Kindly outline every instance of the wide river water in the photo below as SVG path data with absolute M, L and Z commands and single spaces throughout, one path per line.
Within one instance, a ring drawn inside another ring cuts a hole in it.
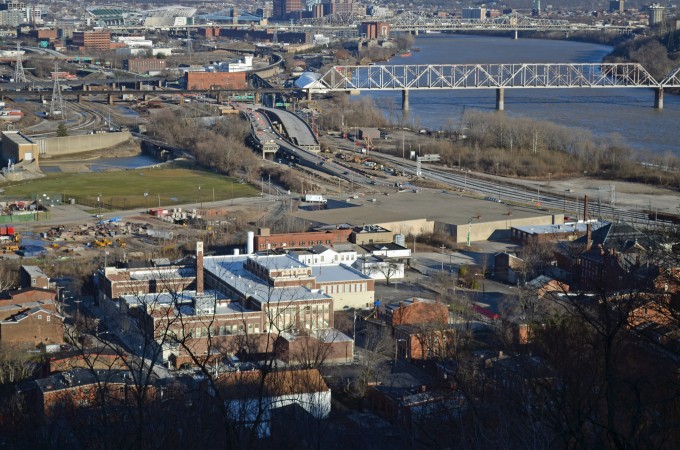
M 680 158 L 680 96 L 665 94 L 664 99 L 664 110 L 654 109 L 654 92 L 649 89 L 636 88 L 598 89 L 576 88 L 572 89 L 505 89 L 505 114 L 549 121 L 569 127 L 586 129 L 599 136 L 605 136 L 616 133 L 622 136 L 625 143 L 638 150 L 661 154 L 671 152 Z M 474 36 L 440 34 L 420 35 L 413 46 L 422 50 L 406 57 L 397 56 L 385 64 L 558 63 L 601 62 L 603 57 L 610 52 L 611 47 L 594 44 L 565 41 Z M 411 91 L 409 97 L 410 111 L 405 121 L 411 126 L 441 129 L 459 124 L 463 109 L 495 111 L 495 89 L 480 90 Z M 401 93 L 396 90 L 370 93 L 387 118 L 397 122 L 401 116 Z

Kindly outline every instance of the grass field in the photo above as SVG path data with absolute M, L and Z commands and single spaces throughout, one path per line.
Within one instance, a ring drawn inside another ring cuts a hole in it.
M 110 172 L 65 174 L 50 174 L 44 178 L 17 183 L 8 183 L 0 186 L 4 190 L 3 197 L 12 198 L 49 198 L 52 203 L 58 198 L 65 203 L 70 198 L 75 198 L 77 203 L 94 207 L 109 209 L 127 209 L 143 207 L 156 207 L 160 205 L 167 207 L 181 204 L 206 202 L 258 195 L 259 191 L 249 185 L 239 183 L 238 179 L 203 171 L 180 168 L 174 169 L 157 169 L 131 170 Z

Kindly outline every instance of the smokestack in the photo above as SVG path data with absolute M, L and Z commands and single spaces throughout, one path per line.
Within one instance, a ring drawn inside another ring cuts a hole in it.
M 586 237 L 587 241 L 586 244 L 586 251 L 590 251 L 592 244 L 592 227 L 591 223 L 587 223 L 587 230 Z
M 250 255 L 254 253 L 254 232 L 252 231 L 248 231 L 247 234 L 247 254 Z
M 587 193 L 584 197 L 584 203 L 583 218 L 584 222 L 587 222 L 588 220 L 588 197 Z
M 196 244 L 196 294 L 203 294 L 204 292 L 203 254 L 203 241 L 197 241 Z

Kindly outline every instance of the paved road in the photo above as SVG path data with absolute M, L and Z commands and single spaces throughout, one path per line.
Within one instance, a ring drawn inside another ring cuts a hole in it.
M 278 117 L 289 136 L 292 141 L 297 143 L 298 146 L 318 146 L 319 144 L 318 140 L 307 123 L 291 112 L 279 109 L 264 107 L 259 107 L 258 110 L 272 114 Z

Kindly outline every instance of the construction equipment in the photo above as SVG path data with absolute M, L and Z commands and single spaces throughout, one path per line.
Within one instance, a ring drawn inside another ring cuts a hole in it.
M 93 245 L 100 248 L 103 247 L 107 247 L 112 245 L 112 241 L 110 239 L 106 238 L 101 238 L 103 239 L 94 240 L 92 244 Z
M 116 238 L 116 243 L 119 247 L 124 248 L 126 247 L 126 242 L 125 242 L 119 238 L 117 240 Z
M 7 253 L 12 253 L 18 250 L 21 242 L 21 235 L 17 232 L 15 232 L 14 226 L 2 226 L 0 229 L 0 252 L 4 254 Z

